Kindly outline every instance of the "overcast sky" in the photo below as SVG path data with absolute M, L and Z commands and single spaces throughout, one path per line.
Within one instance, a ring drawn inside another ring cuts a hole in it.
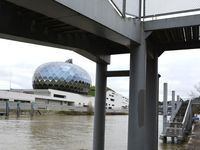
M 58 61 L 64 61 L 71 58 L 73 59 L 73 63 L 78 65 L 85 69 L 90 75 L 92 79 L 92 84 L 95 85 L 95 73 L 96 67 L 95 63 L 77 54 L 72 51 L 65 50 L 42 46 L 31 44 L 0 39 L 1 50 L 0 61 L 0 89 L 18 88 L 27 89 L 32 89 L 32 77 L 35 70 L 38 66 L 42 64 L 47 62 Z M 162 101 L 162 92 L 164 82 L 169 82 L 169 100 L 171 97 L 171 90 L 175 90 L 177 94 L 184 98 L 188 98 L 191 91 L 195 91 L 194 86 L 200 82 L 200 50 L 196 50 L 178 51 L 166 52 L 161 55 L 159 59 L 159 74 L 161 74 L 160 83 L 160 100 Z M 117 92 L 127 97 L 129 92 L 129 79 L 126 77 L 122 78 L 108 78 L 108 86 Z M 129 69 L 129 55 L 127 54 L 125 55 L 117 55 L 111 57 L 111 65 L 107 68 L 110 70 L 118 70 Z

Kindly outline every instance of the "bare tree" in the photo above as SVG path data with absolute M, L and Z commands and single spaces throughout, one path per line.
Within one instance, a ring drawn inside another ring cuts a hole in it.
M 198 93 L 199 96 L 200 94 L 200 81 L 199 83 L 194 86 L 194 87 Z
M 199 97 L 200 97 L 200 81 L 198 84 L 194 85 L 194 87 L 195 91 L 191 91 L 189 95 L 192 99 Z

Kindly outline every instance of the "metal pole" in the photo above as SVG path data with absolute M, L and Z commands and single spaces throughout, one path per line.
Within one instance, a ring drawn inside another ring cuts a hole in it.
M 128 132 L 128 150 L 144 150 L 144 145 L 145 135 L 144 131 L 145 125 L 145 113 L 146 93 L 146 69 L 147 57 L 146 42 L 144 37 L 144 33 L 142 33 L 141 42 L 141 44 L 130 52 L 130 81 L 129 90 L 129 111 Z
M 138 16 L 141 21 L 142 13 L 142 0 L 139 0 L 139 16 Z
M 143 0 L 143 22 L 145 20 L 146 12 L 146 0 Z
M 164 83 L 164 88 L 163 103 L 163 134 L 165 134 L 167 121 L 167 98 L 168 94 L 167 96 L 168 90 L 168 84 L 166 83 Z
M 171 116 L 173 116 L 175 112 L 175 91 L 172 91 L 172 102 L 171 106 L 172 104 Z
M 94 125 L 93 142 L 93 150 L 104 150 L 104 146 L 105 130 L 105 112 L 106 94 L 106 87 L 107 77 L 106 79 L 107 64 L 99 63 L 97 63 L 96 68 L 96 85 L 95 102 L 94 119 Z

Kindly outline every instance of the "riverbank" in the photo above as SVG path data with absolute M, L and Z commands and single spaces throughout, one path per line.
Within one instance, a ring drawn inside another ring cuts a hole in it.
M 200 121 L 196 121 L 195 125 L 194 123 L 194 128 L 193 129 L 189 140 L 187 145 L 186 146 L 186 150 L 199 150 L 200 144 Z
M 63 111 L 47 110 L 36 110 L 33 112 L 33 116 L 42 115 L 57 115 L 55 114 L 62 115 L 94 115 L 94 112 L 92 111 Z M 111 111 L 106 112 L 106 115 L 128 115 L 128 111 L 113 111 L 109 110 Z M 31 112 L 28 110 L 20 110 L 19 115 L 19 116 L 30 115 L 31 115 Z M 10 110 L 9 112 L 9 116 L 15 116 L 17 115 L 17 111 L 15 110 Z M 1 111 L 4 112 L 3 114 L 2 112 L 2 117 L 4 114 L 5 116 L 5 111 Z

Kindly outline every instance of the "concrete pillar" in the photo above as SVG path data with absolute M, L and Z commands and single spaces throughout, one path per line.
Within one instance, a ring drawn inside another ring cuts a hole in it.
M 178 94 L 177 96 L 177 102 L 181 101 L 180 100 L 180 96 Z
M 17 102 L 17 106 L 16 111 L 17 117 L 20 117 L 20 104 L 21 103 Z
M 30 115 L 32 118 L 34 114 L 34 104 L 35 103 L 31 102 Z
M 158 87 L 158 81 L 157 62 L 157 58 L 148 58 L 147 63 L 147 87 L 146 91 L 147 91 L 146 101 L 145 114 L 145 145 L 145 150 L 157 150 L 158 148 L 158 99 L 157 95 Z
M 144 150 L 144 148 L 145 142 L 144 144 L 145 136 L 144 130 L 145 124 L 145 117 L 146 89 L 146 70 L 147 56 L 146 43 L 144 39 L 145 38 L 141 38 L 141 45 L 131 51 L 130 56 L 130 76 L 129 97 L 129 110 L 128 131 L 128 150 Z
M 180 102 L 180 96 L 178 94 L 177 96 L 176 107 Z
M 94 119 L 94 125 L 93 142 L 93 150 L 104 150 L 104 146 L 105 130 L 105 112 L 106 94 L 106 87 L 107 77 L 106 79 L 107 64 L 99 63 L 97 63 L 96 68 L 96 85 L 95 102 Z
M 175 111 L 175 91 L 172 91 L 172 108 L 171 112 L 172 110 L 171 115 L 174 115 Z
M 9 101 L 6 101 L 6 103 L 5 114 L 8 118 L 9 114 Z
M 168 84 L 166 83 L 164 83 L 164 88 L 163 92 L 164 90 L 163 101 L 163 134 L 165 134 L 167 119 L 167 107 L 168 109 L 167 102 L 167 98 L 168 94 L 167 96 L 168 92 Z

